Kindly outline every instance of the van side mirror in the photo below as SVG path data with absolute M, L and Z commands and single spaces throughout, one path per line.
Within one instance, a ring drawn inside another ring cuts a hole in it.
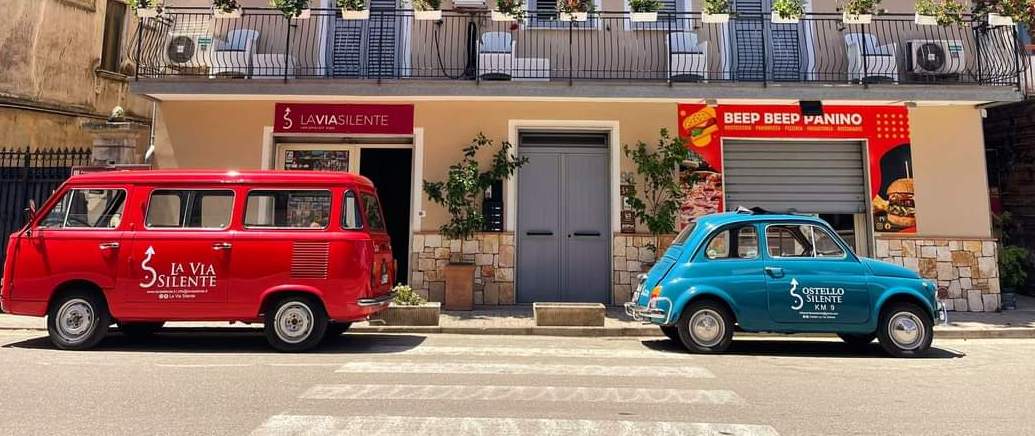
M 24 219 L 26 224 L 30 223 L 35 216 L 37 212 L 37 208 L 36 203 L 34 199 L 29 199 L 27 206 L 23 211 L 24 215 Z

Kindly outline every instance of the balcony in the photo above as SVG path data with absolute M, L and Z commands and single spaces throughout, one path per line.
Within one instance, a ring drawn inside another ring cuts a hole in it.
M 915 25 L 913 15 L 891 14 L 876 16 L 871 24 L 844 24 L 839 14 L 810 14 L 793 24 L 774 24 L 768 15 L 737 14 L 726 23 L 702 23 L 701 13 L 660 13 L 656 22 L 633 22 L 628 12 L 595 12 L 584 22 L 558 20 L 554 12 L 529 11 L 525 22 L 494 22 L 489 11 L 444 11 L 439 20 L 417 20 L 412 10 L 374 9 L 367 20 L 344 20 L 337 9 L 314 10 L 308 19 L 287 19 L 274 9 L 246 9 L 243 18 L 215 19 L 207 8 L 169 8 L 160 17 L 142 19 L 131 58 L 137 59 L 135 92 L 154 95 L 187 94 L 260 94 L 275 95 L 468 96 L 849 99 L 887 100 L 1004 101 L 1021 99 L 1029 68 L 1012 27 L 990 27 L 968 16 L 960 26 Z

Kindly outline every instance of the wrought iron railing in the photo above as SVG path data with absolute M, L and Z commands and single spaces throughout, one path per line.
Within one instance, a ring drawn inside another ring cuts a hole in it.
M 336 9 L 313 10 L 311 19 L 288 19 L 273 9 L 246 9 L 242 18 L 215 19 L 207 8 L 169 8 L 160 17 L 142 19 L 135 50 L 138 79 L 174 77 L 276 79 L 328 78 L 383 80 L 497 80 L 560 81 L 609 80 L 671 82 L 854 83 L 945 84 L 991 85 L 1021 87 L 1028 65 L 1018 45 L 1015 27 L 991 27 L 968 16 L 960 26 L 917 25 L 912 15 L 894 14 L 875 16 L 871 24 L 845 24 L 839 14 L 809 14 L 795 24 L 774 24 L 768 15 L 738 14 L 725 23 L 703 23 L 699 13 L 660 13 L 657 22 L 632 22 L 628 12 L 593 12 L 585 22 L 557 20 L 554 14 L 530 11 L 524 23 L 493 21 L 487 11 L 444 11 L 440 20 L 416 20 L 412 10 L 372 10 L 368 20 L 344 20 Z

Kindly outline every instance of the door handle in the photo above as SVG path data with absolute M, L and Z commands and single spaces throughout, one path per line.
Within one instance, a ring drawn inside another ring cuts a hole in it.
M 120 247 L 120 243 L 116 242 L 107 242 L 103 243 L 100 243 L 98 247 L 99 247 L 100 250 L 112 250 L 117 249 Z
M 232 244 L 225 242 L 218 242 L 212 244 L 212 249 L 217 251 L 224 250 L 228 250 L 232 248 Z
M 594 237 L 598 237 L 602 234 L 601 233 L 597 231 L 576 231 L 575 233 L 574 231 L 574 236 L 578 236 L 587 237 L 591 236 Z
M 552 236 L 554 232 L 550 231 L 526 231 L 526 236 Z
M 768 275 L 774 278 L 779 278 L 784 276 L 784 272 L 783 268 L 777 267 L 765 267 L 764 270 Z

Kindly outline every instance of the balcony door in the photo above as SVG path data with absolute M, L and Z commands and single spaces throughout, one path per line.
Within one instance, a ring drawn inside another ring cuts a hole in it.
M 732 53 L 734 80 L 745 81 L 800 81 L 808 79 L 812 63 L 808 48 L 811 44 L 811 23 L 804 21 L 799 24 L 774 24 L 770 22 L 772 0 L 734 0 L 733 5 L 739 18 L 731 21 L 733 49 Z M 806 2 L 806 12 L 811 10 L 810 2 Z
M 404 75 L 408 65 L 409 41 L 411 17 L 401 15 L 397 10 L 399 6 L 396 0 L 370 0 L 370 18 L 366 20 L 346 20 L 336 17 L 329 35 L 329 53 L 330 75 L 334 77 L 379 78 L 392 78 Z

